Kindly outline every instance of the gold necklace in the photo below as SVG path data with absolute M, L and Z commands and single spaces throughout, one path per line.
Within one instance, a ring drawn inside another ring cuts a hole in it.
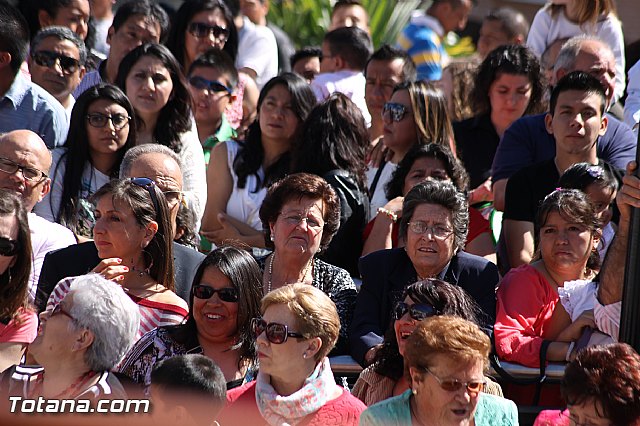
M 274 260 L 275 256 L 275 251 L 271 256 L 269 263 L 268 272 L 269 276 L 267 288 L 267 293 L 271 292 L 272 287 L 273 267 Z M 313 258 L 311 258 L 311 259 L 307 264 L 304 270 L 303 271 L 302 281 L 303 283 L 311 266 L 312 268 L 313 262 Z M 313 275 L 313 270 L 312 273 Z

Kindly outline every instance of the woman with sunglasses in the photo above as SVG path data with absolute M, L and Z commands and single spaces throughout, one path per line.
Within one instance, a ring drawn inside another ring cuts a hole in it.
M 435 315 L 453 315 L 478 324 L 480 309 L 464 290 L 458 287 L 437 279 L 427 279 L 412 284 L 406 288 L 400 301 L 396 303 L 393 314 L 393 322 L 386 332 L 384 341 L 380 350 L 376 352 L 372 365 L 362 371 L 352 391 L 353 395 L 360 399 L 368 406 L 388 398 L 402 394 L 409 388 L 409 384 L 404 374 L 404 357 L 407 339 L 420 322 Z M 486 392 L 502 396 L 502 392 L 500 386 L 487 378 L 487 385 Z
M 76 101 L 71 115 L 70 130 L 64 147 L 54 149 L 52 153 L 51 180 L 51 190 L 34 208 L 34 212 L 47 220 L 60 223 L 73 231 L 79 240 L 90 239 L 95 221 L 93 205 L 88 201 L 93 194 L 111 179 L 117 178 L 121 162 L 127 150 L 136 145 L 136 130 L 133 122 L 134 110 L 128 99 L 118 87 L 108 84 L 100 84 L 85 91 Z
M 222 424 L 272 425 L 297 424 L 331 426 L 336 425 L 357 425 L 360 414 L 366 407 L 346 390 L 336 385 L 327 356 L 337 340 L 340 327 L 340 322 L 335 305 L 325 293 L 312 286 L 298 283 L 281 287 L 265 295 L 261 303 L 261 316 L 254 319 L 252 324 L 256 339 L 260 369 L 256 380 L 227 393 L 227 404 L 217 420 Z
M 19 364 L 26 347 L 36 338 L 38 323 L 37 315 L 31 308 L 28 300 L 29 290 L 29 279 L 32 261 L 32 255 L 30 231 L 26 212 L 19 197 L 12 191 L 0 189 L 0 371 L 4 371 L 8 367 L 14 364 Z
M 94 194 L 96 223 L 93 229 L 93 239 L 101 262 L 92 271 L 115 281 L 122 286 L 133 301 L 137 304 L 141 314 L 138 337 L 151 330 L 162 325 L 182 323 L 187 316 L 189 308 L 186 302 L 174 293 L 174 272 L 172 244 L 173 238 L 167 203 L 164 195 L 150 178 L 133 178 L 120 180 L 112 180 L 101 188 Z M 72 278 L 65 278 L 58 283 L 50 295 L 46 307 L 50 310 L 56 306 L 69 290 Z
M 468 231 L 469 214 L 466 196 L 455 188 L 451 182 L 427 180 L 414 186 L 404 198 L 399 230 L 399 236 L 405 243 L 404 247 L 377 251 L 360 259 L 360 269 L 362 276 L 362 285 L 358 293 L 349 335 L 351 354 L 362 365 L 370 364 L 391 320 L 390 314 L 399 294 L 411 283 L 428 278 L 437 278 L 458 286 L 465 290 L 480 307 L 483 314 L 480 319 L 482 326 L 491 327 L 495 316 L 495 291 L 499 278 L 496 265 L 481 257 L 467 253 L 463 250 Z
M 139 46 L 127 54 L 120 63 L 115 83 L 125 92 L 134 108 L 137 133 L 137 144 L 156 143 L 167 146 L 179 155 L 181 163 L 185 165 L 183 172 L 183 190 L 188 207 L 194 210 L 199 225 L 206 202 L 206 177 L 204 156 L 197 132 L 194 127 L 192 118 L 191 99 L 185 78 L 177 61 L 166 47 L 153 43 Z
M 475 324 L 459 317 L 445 315 L 433 317 L 420 322 L 408 338 L 404 350 L 405 367 L 404 374 L 410 388 L 403 393 L 374 405 L 362 413 L 360 426 L 405 425 L 425 425 L 460 426 L 464 425 L 487 426 L 510 426 L 518 424 L 518 413 L 516 405 L 512 401 L 493 395 L 484 393 L 485 381 L 484 373 L 487 367 L 491 345 L 489 337 Z
M 259 314 L 259 303 L 261 296 L 260 271 L 255 261 L 245 250 L 232 246 L 221 246 L 208 254 L 196 271 L 191 292 L 190 303 L 192 307 L 192 313 L 185 324 L 162 326 L 144 335 L 129 352 L 119 368 L 120 372 L 148 388 L 151 382 L 151 373 L 154 365 L 159 361 L 178 355 L 189 353 L 201 353 L 215 361 L 225 375 L 229 389 L 254 379 L 257 366 L 257 355 L 254 336 L 250 327 L 250 320 Z
M 384 134 L 383 143 L 388 150 L 387 157 L 388 161 L 383 161 L 377 165 L 371 165 L 367 173 L 371 198 L 371 217 L 375 216 L 378 208 L 382 207 L 389 201 L 385 195 L 385 187 L 397 165 L 414 145 L 421 144 L 435 143 L 451 147 L 454 153 L 453 138 L 453 132 L 449 118 L 447 102 L 441 90 L 431 83 L 421 82 L 406 82 L 396 86 L 390 100 L 383 107 Z

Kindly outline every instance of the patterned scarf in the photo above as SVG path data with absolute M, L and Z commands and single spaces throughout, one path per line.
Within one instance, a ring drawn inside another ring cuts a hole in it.
M 301 389 L 288 396 L 282 396 L 277 393 L 270 383 L 270 376 L 260 371 L 256 381 L 256 400 L 259 411 L 270 426 L 289 426 L 298 424 L 308 415 L 314 413 L 326 404 L 335 390 L 336 385 L 328 358 L 318 364 L 313 372 L 305 381 Z

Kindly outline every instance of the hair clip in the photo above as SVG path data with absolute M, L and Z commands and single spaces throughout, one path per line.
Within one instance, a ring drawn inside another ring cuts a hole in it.
M 555 191 L 561 191 L 564 189 L 561 187 L 557 187 L 556 186 Z
M 587 168 L 587 172 L 592 178 L 597 179 L 603 179 L 604 175 L 604 171 L 602 167 L 598 166 L 591 166 Z

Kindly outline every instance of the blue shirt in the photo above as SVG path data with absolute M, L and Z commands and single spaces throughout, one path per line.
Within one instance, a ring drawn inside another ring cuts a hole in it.
M 444 34 L 441 24 L 434 18 L 428 15 L 420 14 L 415 13 L 412 17 L 408 26 L 403 30 L 398 39 L 398 45 L 409 54 L 416 65 L 418 80 L 436 81 L 441 79 L 442 75 L 442 67 L 443 59 L 448 57 L 442 42 L 442 37 Z
M 69 127 L 68 118 L 63 106 L 51 95 L 45 90 L 36 84 L 28 81 L 19 71 L 10 88 L 0 100 L 0 132 L 8 132 L 23 129 L 31 130 L 42 138 L 49 150 L 65 144 Z

